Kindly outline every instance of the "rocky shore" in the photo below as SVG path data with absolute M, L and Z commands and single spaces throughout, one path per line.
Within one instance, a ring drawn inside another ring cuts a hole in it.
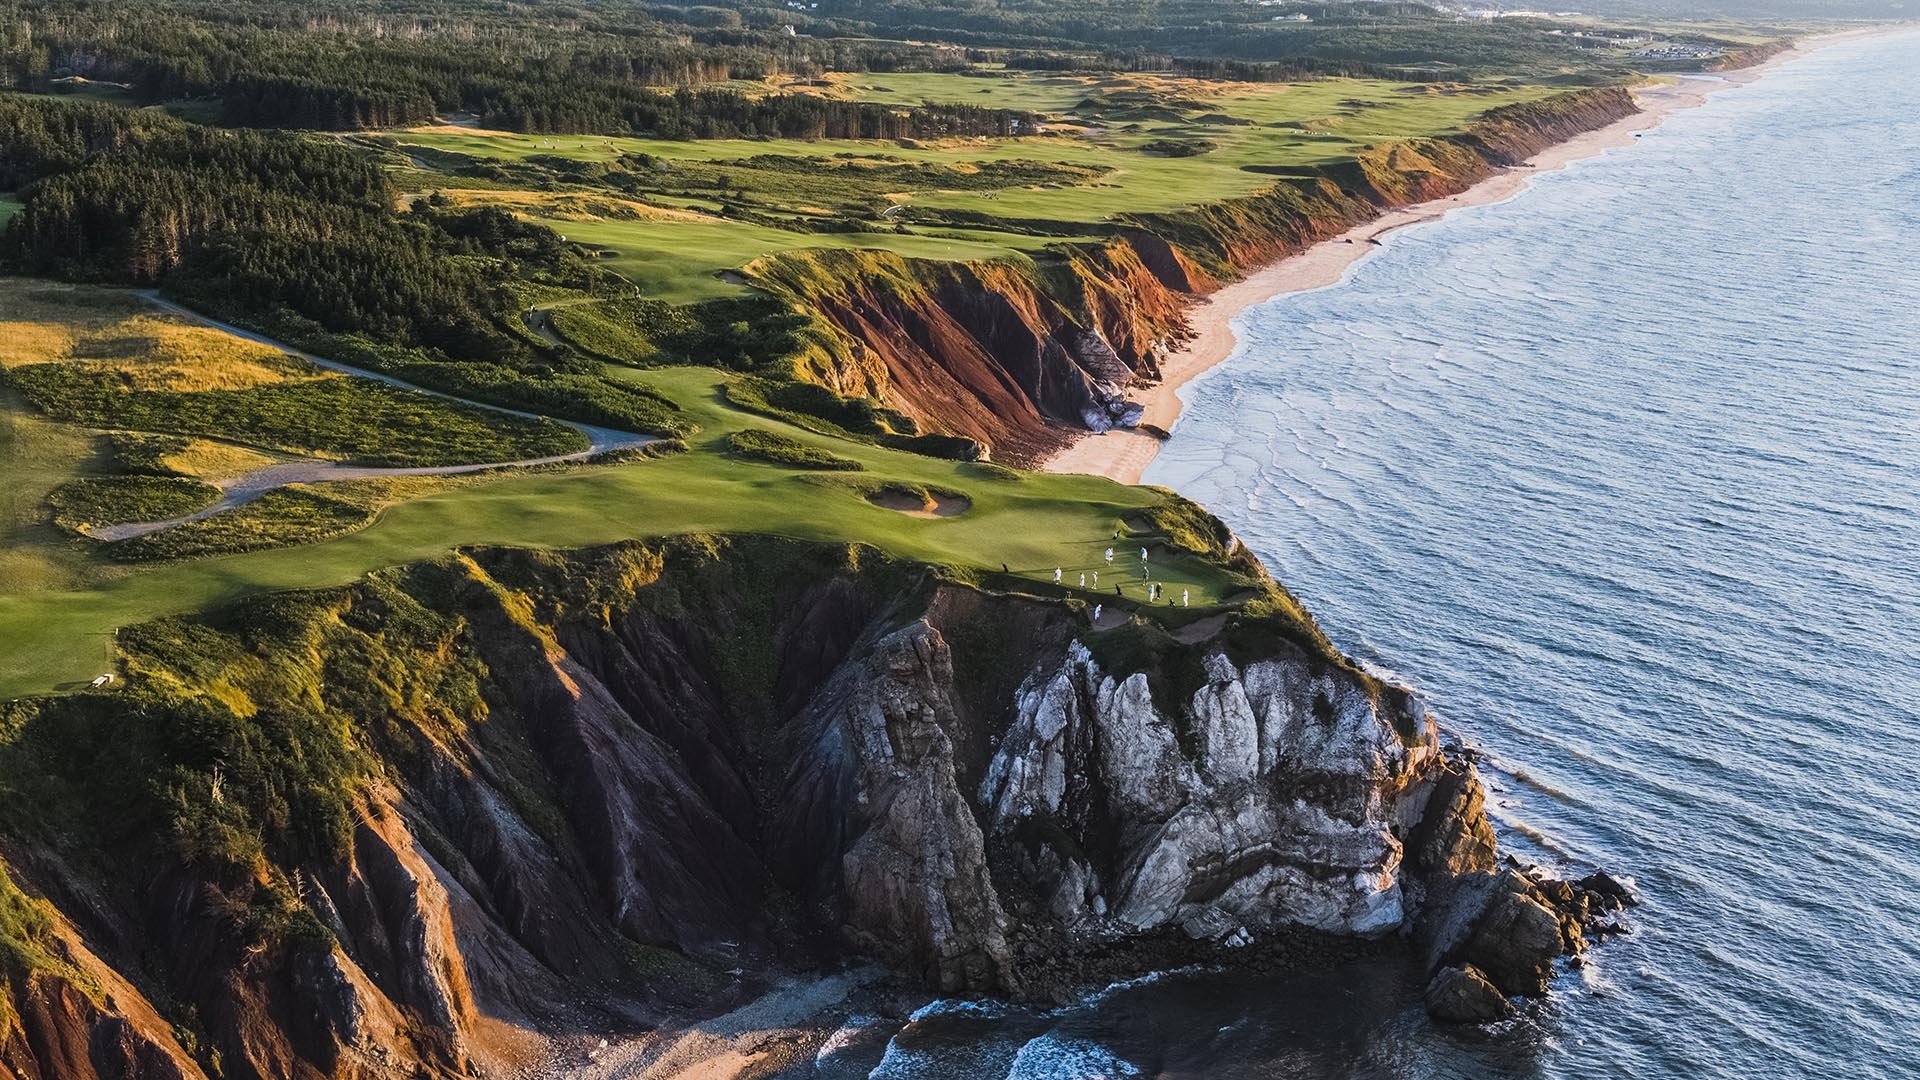
M 1556 963 L 1602 933 L 1626 895 L 1605 877 L 1565 884 L 1499 863 L 1471 755 L 1447 749 L 1417 697 L 1358 669 L 1297 618 L 1244 611 L 1176 634 L 1141 619 L 1094 627 L 1080 604 L 986 590 L 871 551 L 764 539 L 698 539 L 574 552 L 477 551 L 378 575 L 353 587 L 268 599 L 124 632 L 126 689 L 14 704 L 10 776 L 31 764 L 50 801 L 117 790 L 116 803 L 173 825 L 129 830 L 121 817 L 12 839 L 6 869 L 47 922 L 27 940 L 42 961 L 12 980 L 1 1060 L 25 1076 L 206 1075 L 337 1077 L 508 1075 L 603 1041 L 662 1053 L 688 1019 L 756 1008 L 774 1017 L 782 980 L 872 962 L 926 992 L 1053 1004 L 1120 979 L 1196 964 L 1291 972 L 1417 948 L 1435 977 L 1429 1003 L 1443 1019 L 1485 1020 L 1546 989 Z

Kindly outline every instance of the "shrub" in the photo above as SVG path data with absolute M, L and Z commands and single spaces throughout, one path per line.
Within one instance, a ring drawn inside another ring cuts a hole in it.
M 763 296 L 725 298 L 681 305 L 645 298 L 622 298 L 547 308 L 542 317 L 563 342 L 598 359 L 630 365 L 693 364 L 744 372 L 777 370 L 804 346 L 802 335 L 810 320 L 780 302 Z
M 1183 140 L 1177 139 L 1156 139 L 1140 145 L 1140 150 L 1145 153 L 1169 157 L 1189 157 L 1202 155 L 1217 148 L 1217 143 L 1204 139 Z
M 793 468 L 835 471 L 859 471 L 864 468 L 859 462 L 805 444 L 785 436 L 761 429 L 748 429 L 729 436 L 726 443 L 733 452 L 743 457 Z
M 109 453 L 117 470 L 123 473 L 158 477 L 179 476 L 179 472 L 167 464 L 166 458 L 185 452 L 190 444 L 190 440 L 177 436 L 131 432 L 115 432 L 107 436 Z
M 976 440 L 957 435 L 919 434 L 912 418 L 869 399 L 843 397 L 818 384 L 744 376 L 729 381 L 723 390 L 730 404 L 821 434 L 872 443 L 892 449 L 949 460 L 974 461 L 984 457 L 987 449 Z
M 54 418 L 84 425 L 225 438 L 265 448 L 331 453 L 362 464 L 413 466 L 513 460 L 562 454 L 583 448 L 584 436 L 554 421 L 529 419 L 404 391 L 360 378 L 327 377 L 231 390 L 172 391 L 129 391 L 115 374 L 56 362 L 13 368 L 8 380 L 35 406 Z
M 61 485 L 48 498 L 57 526 L 78 534 L 87 527 L 179 518 L 214 505 L 222 497 L 219 488 L 190 478 L 144 475 L 81 477 Z
M 1023 480 L 1022 474 L 1017 470 L 989 461 L 980 460 L 970 462 L 964 467 L 967 474 L 1003 482 L 1019 482 Z
M 620 448 L 597 454 L 589 459 L 589 463 L 603 465 L 629 464 L 666 457 L 689 451 L 691 447 L 684 440 L 675 438 L 662 438 L 637 446 Z
M 932 433 L 912 436 L 885 436 L 877 440 L 882 446 L 941 459 L 969 462 L 977 461 L 987 453 L 985 446 L 976 440 L 961 436 Z
M 329 333 L 293 316 L 274 320 L 269 329 L 274 336 L 329 359 L 469 400 L 627 431 L 664 436 L 684 436 L 696 430 L 674 402 L 649 390 L 583 371 L 527 370 L 490 363 L 441 361 L 421 349 L 376 343 L 358 335 Z
M 294 485 L 276 490 L 240 507 L 196 521 L 108 544 L 105 549 L 115 558 L 128 561 L 146 561 L 242 552 L 322 539 L 358 529 L 371 522 L 379 507 L 375 503 L 322 493 L 320 489 Z

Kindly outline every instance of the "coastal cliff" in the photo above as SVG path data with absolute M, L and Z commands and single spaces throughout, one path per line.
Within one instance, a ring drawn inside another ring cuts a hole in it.
M 0 769 L 12 809 L 0 823 L 0 944 L 7 978 L 0 1057 L 18 1076 L 360 1077 L 509 1075 L 558 1038 L 634 1034 L 753 998 L 772 976 L 870 959 L 933 991 L 1047 999 L 1175 963 L 1233 963 L 1302 938 L 1406 947 L 1436 973 L 1435 1014 L 1473 1020 L 1505 1013 L 1507 996 L 1543 994 L 1556 957 L 1575 952 L 1618 900 L 1598 878 L 1575 886 L 1500 868 L 1472 761 L 1445 748 L 1419 700 L 1341 658 L 1270 582 L 1264 601 L 1172 632 L 1139 618 L 1097 629 L 1080 603 L 1006 592 L 857 547 L 695 538 L 568 553 L 483 549 L 376 574 L 351 587 L 272 596 L 122 631 L 122 687 L 6 705 Z
M 979 439 L 1000 459 L 1033 464 L 1085 432 L 1138 424 L 1141 408 L 1125 398 L 1129 386 L 1158 382 L 1162 357 L 1188 335 L 1183 310 L 1193 300 L 1252 270 L 1304 250 L 1396 207 L 1451 196 L 1553 145 L 1635 114 L 1631 92 L 1611 87 L 1580 90 L 1490 110 L 1459 134 L 1376 145 L 1349 162 L 1321 168 L 1275 170 L 1273 184 L 1249 196 L 1167 213 L 1131 215 L 1100 226 L 1028 222 L 1041 232 L 1089 234 L 1087 240 L 1052 244 L 1029 263 L 912 261 L 889 253 L 836 250 L 794 252 L 768 256 L 747 267 L 750 280 L 815 316 L 816 344 L 795 363 L 795 375 L 850 396 L 877 398 L 915 419 L 924 428 Z M 959 211 L 909 211 L 917 225 L 963 228 L 976 223 Z

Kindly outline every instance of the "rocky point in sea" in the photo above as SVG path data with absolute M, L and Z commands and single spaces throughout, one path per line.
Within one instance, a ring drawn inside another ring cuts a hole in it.
M 339 833 L 278 870 L 317 912 L 272 948 L 253 948 L 231 898 L 263 886 L 164 850 L 126 868 L 86 924 L 101 942 L 154 940 L 192 959 L 190 992 L 208 1043 L 259 1075 L 319 1075 L 343 1060 L 426 1074 L 491 1070 L 500 1030 L 532 1033 L 554 1044 L 647 1034 L 668 1020 L 746 1006 L 790 979 L 825 986 L 853 962 L 881 961 L 911 991 L 1053 1003 L 1151 972 L 1200 964 L 1263 970 L 1326 968 L 1351 958 L 1389 953 L 1426 965 L 1437 1017 L 1481 1021 L 1546 990 L 1557 964 L 1615 925 L 1628 892 L 1603 875 L 1568 883 L 1500 860 L 1472 754 L 1444 744 L 1420 698 L 1341 657 L 1272 585 L 1267 609 L 1218 614 L 1174 632 L 1144 617 L 1095 625 L 1081 603 L 993 591 L 863 549 L 756 538 L 691 538 L 564 553 L 475 548 L 343 586 L 130 629 L 120 639 L 132 695 L 66 695 L 17 706 L 14 719 L 64 752 L 133 730 L 198 733 L 238 700 L 256 717 L 308 716 L 322 672 L 379 670 L 396 685 L 326 698 L 328 724 L 301 727 L 311 738 L 362 738 L 384 765 L 338 809 Z M 25 1070 L 43 1046 L 81 1048 L 125 1074 L 199 1076 L 157 1008 L 66 920 L 49 929 L 72 962 L 11 985 L 20 1038 L 0 1043 L 0 1060 Z M 23 844 L 8 853 L 9 871 L 43 897 L 87 896 L 62 851 Z

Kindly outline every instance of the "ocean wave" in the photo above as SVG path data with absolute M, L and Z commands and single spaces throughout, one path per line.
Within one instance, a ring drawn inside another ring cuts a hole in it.
M 1049 1034 L 1032 1039 L 1022 1046 L 1006 1075 L 1006 1080 L 1124 1080 L 1142 1075 L 1140 1070 L 1099 1045 L 1086 1041 Z

